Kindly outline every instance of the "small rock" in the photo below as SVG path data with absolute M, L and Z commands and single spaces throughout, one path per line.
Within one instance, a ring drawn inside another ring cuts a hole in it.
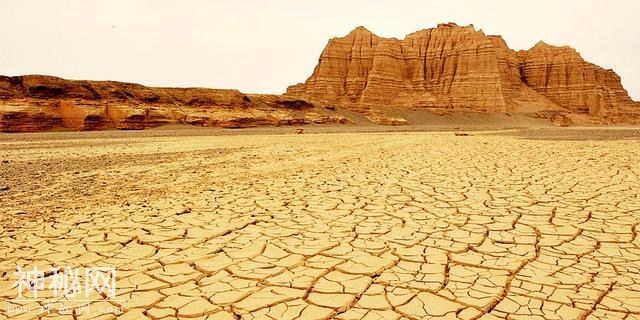
M 456 132 L 455 134 L 454 132 L 455 136 L 469 136 L 469 134 L 467 133 L 460 133 Z
M 15 215 L 23 215 L 27 214 L 27 212 L 22 210 L 15 210 L 11 212 L 8 213 Z
M 8 160 L 3 160 L 2 163 L 7 164 L 11 161 Z
M 177 213 L 177 215 L 188 214 L 186 213 L 191 213 L 191 208 L 186 208 L 182 210 L 179 210 Z
M 0 186 L 0 191 L 6 191 L 10 190 L 10 187 L 8 186 Z

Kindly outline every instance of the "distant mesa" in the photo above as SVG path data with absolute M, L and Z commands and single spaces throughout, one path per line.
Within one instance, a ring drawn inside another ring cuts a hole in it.
M 303 83 L 290 86 L 284 95 L 260 95 L 244 94 L 236 90 L 193 88 L 154 88 L 136 84 L 111 81 L 78 81 L 38 75 L 10 77 L 0 76 L 0 132 L 30 132 L 63 128 L 72 130 L 141 129 L 172 123 L 217 127 L 240 128 L 267 125 L 341 124 L 354 123 L 354 117 L 385 125 L 413 124 L 410 114 L 421 113 L 440 115 L 461 114 L 517 114 L 546 119 L 558 125 L 587 124 L 640 124 L 640 104 L 629 97 L 616 73 L 585 61 L 577 51 L 567 46 L 559 47 L 540 42 L 528 50 L 512 51 L 500 36 L 487 35 L 471 26 L 459 26 L 452 22 L 409 34 L 403 40 L 379 37 L 364 27 L 358 27 L 343 37 L 329 40 L 311 76 Z
M 123 129 L 135 130 L 149 128 L 167 124 L 185 124 L 199 126 L 230 128 L 242 128 L 268 125 L 273 126 L 314 124 L 341 124 L 350 123 L 349 119 L 337 113 L 318 108 L 306 101 L 284 96 L 257 94 L 244 94 L 237 90 L 196 88 L 156 88 L 143 86 L 138 84 L 109 81 L 89 81 L 67 80 L 55 77 L 38 75 L 7 77 L 0 76 L 0 132 L 24 132 L 43 131 L 55 129 L 88 130 Z

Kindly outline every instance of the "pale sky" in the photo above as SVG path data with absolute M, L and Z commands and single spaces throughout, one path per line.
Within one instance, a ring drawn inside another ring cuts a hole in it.
M 557 45 L 569 45 L 577 49 L 585 59 L 606 68 L 613 68 L 622 78 L 623 84 L 635 100 L 640 100 L 640 1 L 634 0 L 540 0 L 394 1 L 366 1 L 332 0 L 312 1 L 290 0 L 277 1 L 135 0 L 0 0 L 0 75 L 46 74 L 75 79 L 112 80 L 132 82 L 155 86 L 235 88 L 247 93 L 283 93 L 288 85 L 304 81 L 311 73 L 322 50 L 329 38 L 344 35 L 360 24 L 380 36 L 402 38 L 409 33 L 449 21 L 464 25 L 471 24 L 489 34 L 501 34 L 512 49 L 528 49 L 540 40 Z

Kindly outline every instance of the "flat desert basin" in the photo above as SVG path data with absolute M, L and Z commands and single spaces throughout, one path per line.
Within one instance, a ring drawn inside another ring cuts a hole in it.
M 291 134 L 293 129 L 236 134 L 170 131 L 9 134 L 0 136 L 0 319 L 178 319 L 640 319 L 640 197 L 640 130 L 591 128 L 476 132 L 346 132 Z M 90 270 L 105 269 L 103 287 L 93 287 Z

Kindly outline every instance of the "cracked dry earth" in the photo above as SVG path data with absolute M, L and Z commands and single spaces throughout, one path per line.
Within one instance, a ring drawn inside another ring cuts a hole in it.
M 591 141 L 526 140 L 508 136 L 487 135 L 455 136 L 451 133 L 341 133 L 337 134 L 228 136 L 83 138 L 57 140 L 47 136 L 34 140 L 0 140 L 0 157 L 9 161 L 0 167 L 10 189 L 0 194 L 5 219 L 0 231 L 0 318 L 132 319 L 508 319 L 640 319 L 640 241 L 636 235 L 640 216 L 640 146 L 637 140 Z M 42 291 L 39 297 L 64 302 L 70 307 L 41 312 L 42 301 L 20 302 L 12 285 L 17 264 L 28 268 L 113 266 L 117 268 L 117 296 L 112 299 L 96 293 L 88 303 Z

